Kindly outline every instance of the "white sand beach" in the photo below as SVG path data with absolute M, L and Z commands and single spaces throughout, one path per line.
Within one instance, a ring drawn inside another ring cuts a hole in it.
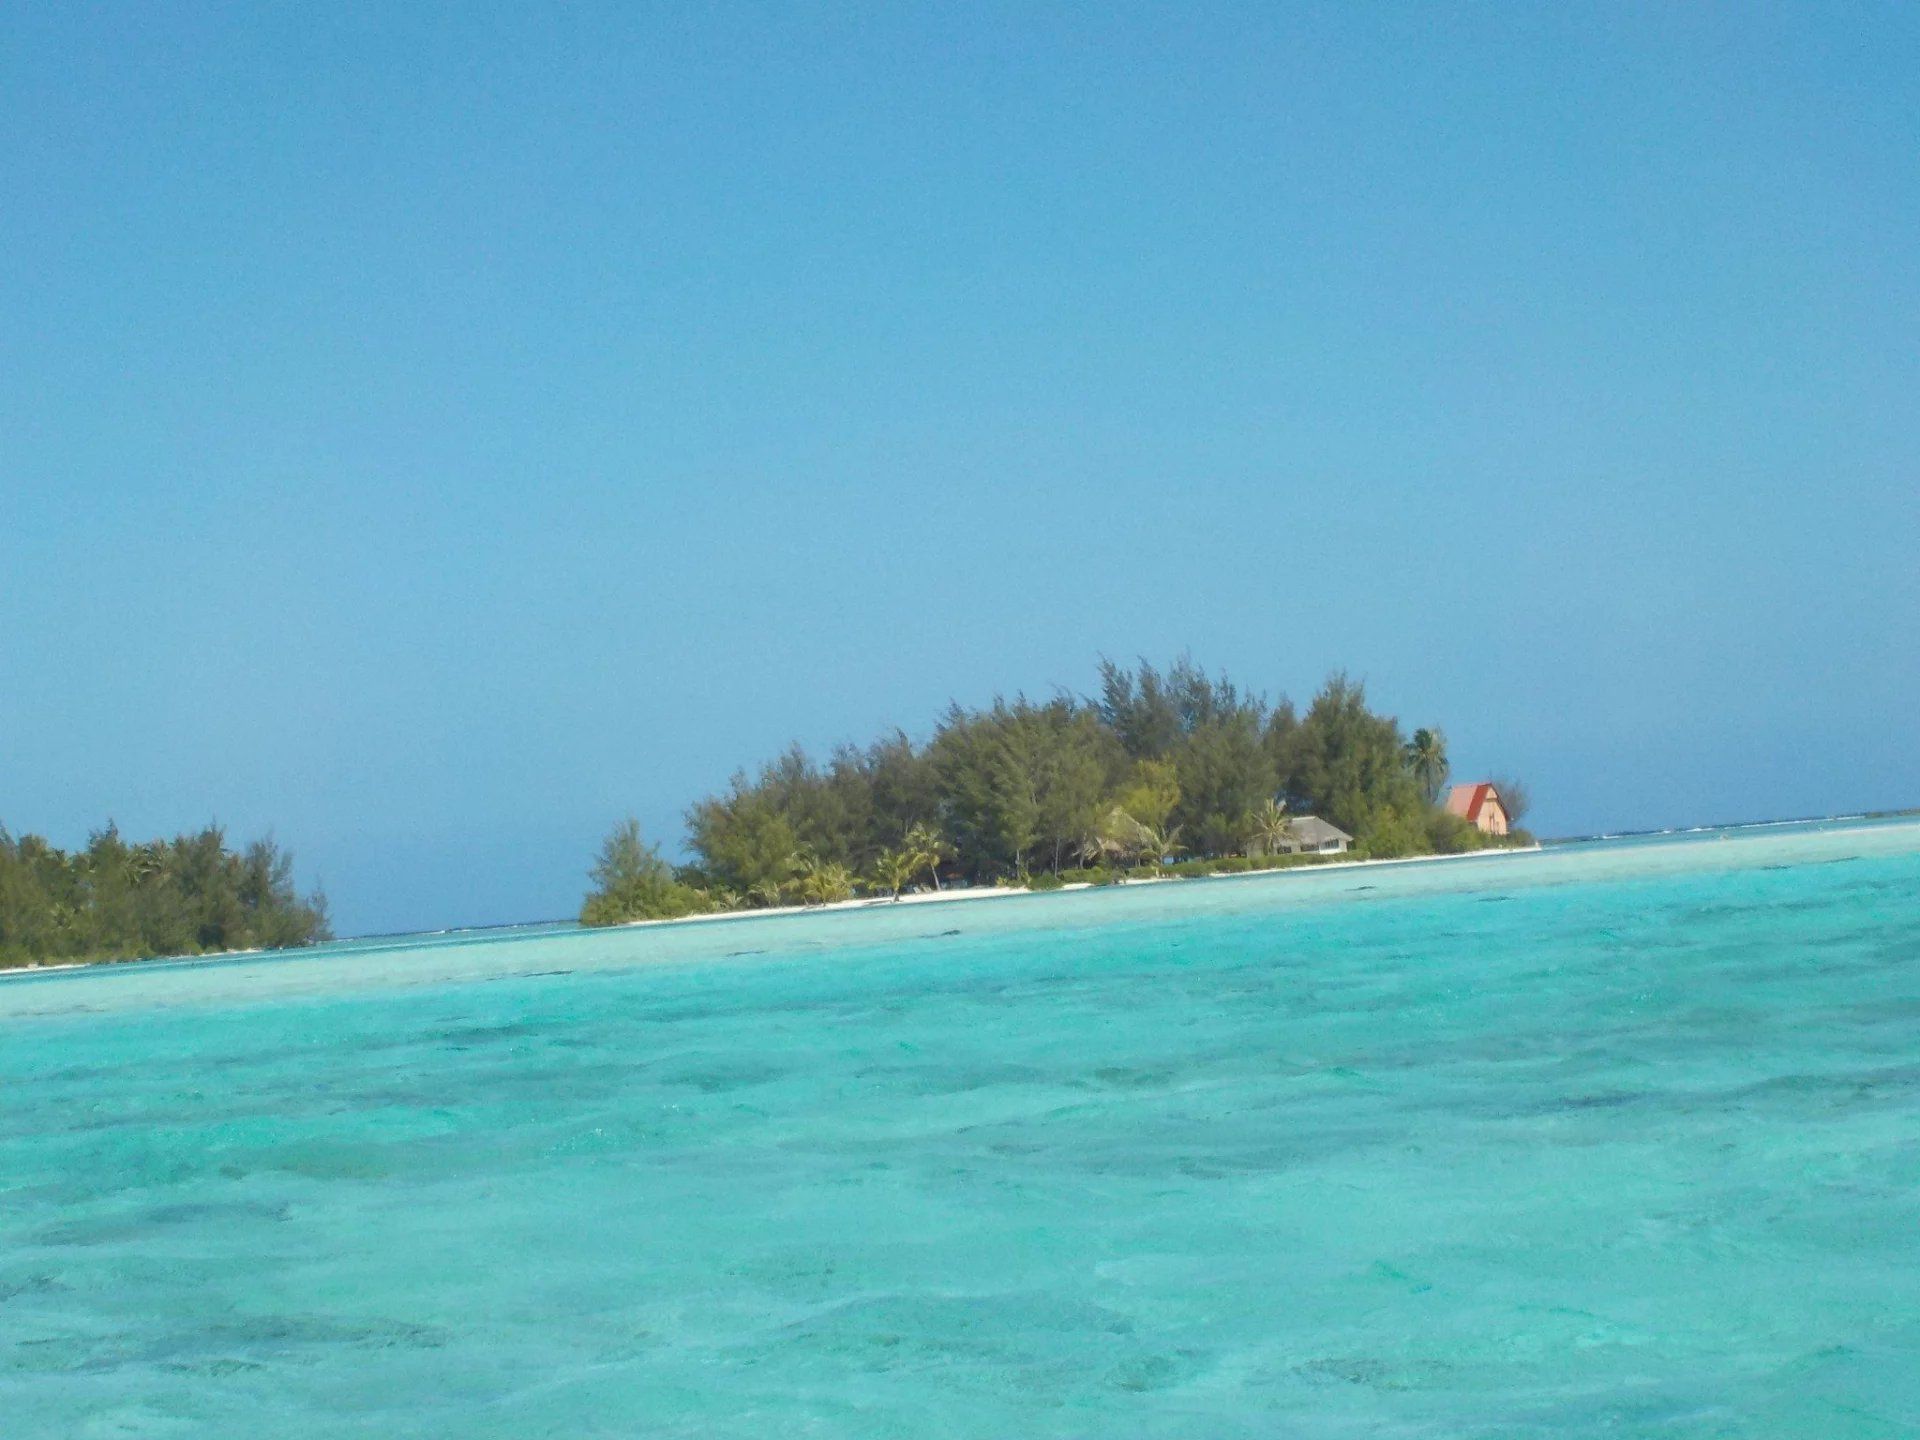
M 1202 876 L 1161 875 L 1130 878 L 1105 888 L 1085 881 L 1039 890 L 1024 886 L 975 886 L 913 891 L 896 897 L 863 897 L 811 905 L 790 905 L 748 908 L 661 919 L 636 920 L 605 928 L 620 929 L 672 926 L 769 917 L 892 908 L 898 906 L 987 900 L 1120 887 L 1135 888 L 1147 885 L 1237 880 L 1323 873 L 1345 869 L 1416 865 L 1446 861 L 1480 859 L 1536 853 L 1543 847 L 1536 845 L 1500 847 L 1442 855 L 1429 854 L 1392 858 L 1326 861 Z

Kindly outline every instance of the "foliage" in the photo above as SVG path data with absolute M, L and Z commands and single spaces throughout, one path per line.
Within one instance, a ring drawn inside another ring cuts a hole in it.
M 923 867 L 919 856 L 905 846 L 883 850 L 876 858 L 870 868 L 868 884 L 873 891 L 897 899 L 904 888 Z
M 1177 763 L 1168 759 L 1147 759 L 1136 761 L 1117 797 L 1117 806 L 1140 825 L 1157 828 L 1168 824 L 1182 798 Z
M 643 842 L 637 821 L 629 817 L 608 836 L 590 873 L 594 886 L 582 906 L 581 921 L 587 925 L 609 925 L 641 920 L 674 918 L 717 908 L 709 893 L 681 882 L 655 847 Z
M 914 822 L 907 830 L 902 841 L 902 850 L 915 863 L 910 879 L 923 872 L 928 873 L 936 890 L 940 888 L 940 866 L 950 857 L 951 846 L 934 826 L 925 822 Z
M 1377 859 L 1401 858 L 1430 851 L 1426 830 L 1414 817 L 1399 810 L 1389 808 L 1376 813 L 1362 848 L 1364 858 Z
M 1011 703 L 999 698 L 983 712 L 952 707 L 930 746 L 941 795 L 943 820 L 957 857 L 972 876 L 983 879 L 1042 866 L 1055 871 L 1079 850 L 1096 821 L 1122 758 L 1116 743 L 1089 708 L 1064 697 L 1040 705 L 1019 696 Z
M 1436 803 L 1446 782 L 1449 770 L 1444 732 L 1436 728 L 1419 728 L 1405 746 L 1403 752 L 1408 768 L 1418 782 L 1429 803 Z
M 1210 853 L 1243 853 L 1251 844 L 1255 815 L 1276 797 L 1280 778 L 1264 740 L 1267 718 L 1264 705 L 1257 702 L 1236 702 L 1232 708 L 1217 700 L 1210 714 L 1190 731 L 1178 753 L 1179 805 L 1174 815 L 1181 828 Z
M 167 840 L 128 845 L 112 823 L 90 836 L 86 849 L 66 853 L 35 834 L 15 839 L 0 827 L 0 968 L 48 963 L 209 953 L 226 950 L 304 946 L 330 938 L 324 897 L 317 890 L 303 898 L 295 892 L 291 856 L 268 838 L 231 851 L 218 825 Z
M 736 776 L 727 796 L 704 799 L 688 813 L 689 844 L 702 861 L 702 869 L 717 883 L 752 897 L 777 896 L 792 875 L 794 857 L 801 846 L 793 819 L 782 807 L 779 797 L 748 785 L 744 776 Z
M 1292 861 L 1297 857 L 1289 855 L 1273 855 L 1219 857 L 1210 862 L 1195 862 L 1208 864 L 1208 873 L 1219 874 L 1247 873 L 1258 869 L 1277 868 Z
M 1063 885 L 1107 883 L 1111 872 L 1104 867 L 1079 867 L 1056 872 Z
M 1488 847 L 1494 841 L 1475 825 L 1458 816 L 1436 809 L 1427 819 L 1427 848 L 1435 853 L 1444 854 L 1466 853 Z
M 1143 826 L 1139 828 L 1137 855 L 1139 862 L 1153 864 L 1162 863 L 1175 854 L 1182 852 L 1185 848 L 1180 842 L 1181 826 L 1163 827 Z
M 1253 813 L 1249 822 L 1250 850 L 1267 856 L 1282 853 L 1291 840 L 1291 818 L 1282 802 L 1269 796 Z
M 801 856 L 797 862 L 793 891 L 803 904 L 812 905 L 839 903 L 852 898 L 855 878 L 851 869 L 844 864 L 809 854 Z
M 1389 816 L 1417 813 L 1428 803 L 1404 762 L 1402 737 L 1394 719 L 1374 713 L 1366 705 L 1364 685 L 1336 673 L 1316 696 L 1304 718 L 1286 736 L 1278 757 L 1282 786 L 1298 814 L 1317 814 L 1366 843 L 1376 825 L 1390 823 Z
M 1132 856 L 1140 851 L 1143 826 L 1118 800 L 1104 807 L 1076 849 L 1077 857 L 1090 866 L 1098 866 Z

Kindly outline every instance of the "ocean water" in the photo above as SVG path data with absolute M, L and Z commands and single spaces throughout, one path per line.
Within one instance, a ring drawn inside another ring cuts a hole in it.
M 0 1437 L 50 1437 L 1128 1437 L 1904 1436 L 1920 1434 L 1920 825 L 1888 823 L 1578 846 L 1525 855 L 624 932 L 468 935 L 338 946 L 312 953 L 0 980 Z

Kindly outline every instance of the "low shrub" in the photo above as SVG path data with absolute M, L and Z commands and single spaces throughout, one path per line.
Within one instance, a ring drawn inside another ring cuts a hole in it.
M 1400 858 L 1429 852 L 1431 848 L 1426 826 L 1417 819 L 1390 807 L 1376 814 L 1363 832 L 1358 858 L 1381 859 Z
M 1244 863 L 1236 866 L 1233 873 L 1262 872 L 1284 869 L 1301 863 L 1301 856 L 1286 854 L 1269 854 L 1244 857 Z
M 1437 809 L 1429 816 L 1426 828 L 1430 847 L 1435 853 L 1444 854 L 1466 853 L 1484 848 L 1490 843 L 1490 838 L 1462 817 Z

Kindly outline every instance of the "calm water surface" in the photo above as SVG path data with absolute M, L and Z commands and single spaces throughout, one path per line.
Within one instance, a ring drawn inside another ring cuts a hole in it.
M 0 981 L 0 1436 L 38 1437 L 1122 1437 L 1905 1436 L 1920 1433 L 1920 826 L 1897 824 L 1580 847 L 1524 856 L 644 931 L 491 936 L 340 946 L 323 953 Z

